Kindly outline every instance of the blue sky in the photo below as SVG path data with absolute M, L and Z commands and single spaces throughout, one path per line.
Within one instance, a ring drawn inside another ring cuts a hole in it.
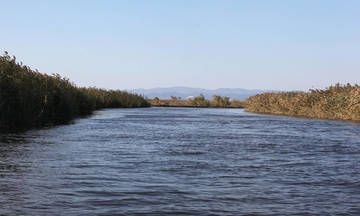
M 10 1 L 0 0 L 1 5 L 0 22 L 0 52 L 7 50 L 27 65 L 44 73 L 58 73 L 69 78 L 80 86 L 93 86 L 115 89 L 124 89 L 181 86 L 208 88 L 208 89 L 225 88 L 269 89 L 280 90 L 306 90 L 310 88 L 322 88 L 337 83 L 360 83 L 360 1 L 306 0 L 291 1 L 287 0 L 257 0 L 242 1 L 220 0 L 216 1 L 208 0 L 166 0 L 147 0 L 49 1 L 26 0 Z

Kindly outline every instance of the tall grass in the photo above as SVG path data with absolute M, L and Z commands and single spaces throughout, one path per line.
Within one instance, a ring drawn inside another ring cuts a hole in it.
M 360 85 L 349 85 L 351 84 L 344 85 L 336 84 L 335 86 L 331 86 L 324 90 L 311 90 L 308 92 L 293 92 L 271 93 L 265 93 L 250 97 L 245 102 L 246 110 L 251 112 L 260 113 L 277 114 L 315 118 L 360 121 Z
M 41 126 L 49 124 L 56 124 L 65 123 L 77 116 L 92 113 L 95 109 L 125 107 L 142 107 L 149 106 L 149 103 L 141 96 L 121 91 L 107 90 L 95 88 L 80 88 L 58 74 L 50 75 L 39 73 L 36 69 L 35 71 L 17 62 L 15 57 L 10 57 L 7 52 L 2 56 L 0 56 L 0 130 L 18 130 Z

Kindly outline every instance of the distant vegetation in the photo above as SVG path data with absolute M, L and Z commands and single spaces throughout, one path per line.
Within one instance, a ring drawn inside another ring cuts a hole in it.
M 200 96 L 198 96 L 192 99 L 191 102 L 192 106 L 197 107 L 209 107 L 210 105 L 210 101 L 206 99 L 205 98 L 203 94 L 200 94 Z
M 57 74 L 50 76 L 30 69 L 29 67 L 17 62 L 15 57 L 10 57 L 6 51 L 4 56 L 0 56 L 0 130 L 15 130 L 41 126 L 49 124 L 54 124 L 65 123 L 77 116 L 82 115 L 89 114 L 96 109 L 107 108 L 130 107 L 143 107 L 151 105 L 141 96 L 121 91 L 107 90 L 95 88 L 80 88 L 76 86 L 67 79 Z
M 345 85 L 336 84 L 335 86 L 331 86 L 325 90 L 311 90 L 308 92 L 294 92 L 272 93 L 265 93 L 250 97 L 245 102 L 246 110 L 252 112 L 259 113 L 278 114 L 285 115 L 327 119 L 348 120 L 360 121 L 360 88 L 358 84 L 353 86 L 349 84 Z
M 141 95 L 145 95 L 150 98 L 159 97 L 157 98 L 164 100 L 172 98 L 170 97 L 175 97 L 179 100 L 186 100 L 194 96 L 198 96 L 202 93 L 206 99 L 211 100 L 213 99 L 213 95 L 218 95 L 230 97 L 232 99 L 244 100 L 249 97 L 258 94 L 265 92 L 269 90 L 252 90 L 237 88 L 221 88 L 213 90 L 205 89 L 201 88 L 179 87 L 170 87 L 168 88 L 162 88 L 142 89 L 144 88 L 136 89 L 131 89 L 131 92 L 137 93 Z
M 229 97 L 222 97 L 217 95 L 213 95 L 213 100 L 211 101 L 206 99 L 203 94 L 200 94 L 200 95 L 191 99 L 187 100 L 181 100 L 181 98 L 174 96 L 172 96 L 170 100 L 161 100 L 157 97 L 156 97 L 148 102 L 150 102 L 152 106 L 169 107 L 212 107 L 233 108 L 244 108 L 243 103 L 238 100 L 232 100 L 231 101 Z
M 231 102 L 229 97 L 222 97 L 217 95 L 213 95 L 213 102 L 214 106 L 219 107 L 227 107 L 231 105 Z

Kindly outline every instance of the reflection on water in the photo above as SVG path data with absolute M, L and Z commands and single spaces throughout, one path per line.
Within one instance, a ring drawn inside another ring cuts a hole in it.
M 100 111 L 90 118 L 77 120 L 74 124 L 15 134 L 0 134 L 0 215 L 280 215 L 360 215 L 360 125 L 345 122 L 291 118 L 279 116 L 269 116 L 246 113 L 239 109 L 146 108 L 148 109 L 112 109 Z

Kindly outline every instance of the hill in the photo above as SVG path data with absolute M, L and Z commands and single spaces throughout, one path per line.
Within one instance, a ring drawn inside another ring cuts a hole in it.
M 212 96 L 216 94 L 220 96 L 229 97 L 232 99 L 244 100 L 254 95 L 263 93 L 272 91 L 254 89 L 256 90 L 251 90 L 239 88 L 221 88 L 213 90 L 199 88 L 181 87 L 171 87 L 169 88 L 159 88 L 145 89 L 139 88 L 141 89 L 126 90 L 129 92 L 139 94 L 144 96 L 148 98 L 152 98 L 157 97 L 160 99 L 170 99 L 171 96 L 175 96 L 180 97 L 183 99 L 187 99 L 202 94 L 204 95 L 206 99 L 212 99 Z

